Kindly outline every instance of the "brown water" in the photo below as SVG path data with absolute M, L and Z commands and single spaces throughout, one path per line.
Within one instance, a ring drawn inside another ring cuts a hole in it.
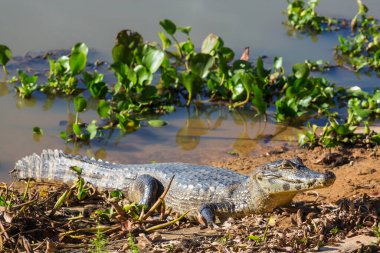
M 82 41 L 92 48 L 91 55 L 92 60 L 97 58 L 110 59 L 110 53 L 116 32 L 128 28 L 140 32 L 146 40 L 158 40 L 157 32 L 161 30 L 158 24 L 163 18 L 169 18 L 179 25 L 191 25 L 193 29 L 192 36 L 198 45 L 208 33 L 218 34 L 224 39 L 225 43 L 239 53 L 247 46 L 251 46 L 253 57 L 266 54 L 270 60 L 275 56 L 283 56 L 287 67 L 306 59 L 315 60 L 321 59 L 332 61 L 332 51 L 339 33 L 325 34 L 313 39 L 305 35 L 289 36 L 283 24 L 285 17 L 282 13 L 288 3 L 284 0 L 245 1 L 208 0 L 179 1 L 169 0 L 158 1 L 84 0 L 79 1 L 69 0 L 63 1 L 41 0 L 16 0 L 2 2 L 0 6 L 0 44 L 6 44 L 12 49 L 15 55 L 24 55 L 30 51 L 45 51 L 53 49 L 69 48 L 78 41 Z M 71 144 L 66 144 L 59 137 L 59 132 L 64 131 L 66 122 L 72 120 L 73 115 L 66 101 L 62 99 L 46 99 L 42 94 L 31 100 L 22 100 L 14 96 L 13 86 L 0 85 L 0 177 L 6 179 L 6 174 L 17 159 L 34 152 L 38 153 L 45 148 L 59 148 L 71 152 L 96 156 L 100 158 L 123 162 L 179 161 L 196 162 L 224 157 L 229 152 L 238 152 L 244 154 L 250 154 L 264 150 L 270 145 L 295 145 L 298 129 L 274 124 L 272 118 L 266 124 L 262 119 L 253 117 L 252 112 L 240 112 L 230 113 L 226 109 L 217 107 L 180 109 L 176 113 L 162 117 L 169 122 L 168 126 L 161 128 L 144 127 L 137 132 L 124 136 L 116 132 L 108 139 L 93 142 L 91 146 L 75 147 Z M 358 75 L 342 70 L 335 70 L 327 74 L 328 79 L 343 86 L 359 85 L 367 89 L 378 85 L 378 78 Z M 322 1 L 318 10 L 321 14 L 341 18 L 351 18 L 357 10 L 356 1 L 340 0 Z M 364 1 L 369 7 L 371 14 L 378 17 L 380 6 L 378 0 Z M 35 125 L 44 129 L 44 135 L 40 138 L 34 137 L 32 129 Z M 35 62 L 37 70 L 42 71 L 48 68 L 48 64 L 42 60 Z M 96 117 L 95 111 L 90 111 L 82 116 L 85 121 Z M 18 66 L 25 67 L 14 60 L 11 64 L 13 72 Z

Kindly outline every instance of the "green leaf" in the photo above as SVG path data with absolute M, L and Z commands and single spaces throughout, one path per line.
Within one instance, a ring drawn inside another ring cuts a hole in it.
M 173 35 L 174 35 L 177 29 L 176 25 L 170 20 L 169 19 L 165 19 L 159 22 L 161 26 L 168 34 Z
M 214 63 L 214 57 L 208 54 L 199 53 L 192 56 L 189 60 L 189 66 L 192 72 L 202 78 L 205 78 L 208 74 L 210 70 Z
M 214 34 L 209 34 L 204 40 L 202 44 L 201 51 L 201 53 L 208 54 L 210 54 L 213 49 L 214 49 L 216 44 L 218 43 L 219 38 L 220 37 Z
M 293 72 L 296 78 L 300 79 L 304 79 L 308 77 L 310 72 L 310 70 L 307 64 L 301 63 L 303 64 L 295 64 L 292 69 L 293 69 Z
M 139 65 L 134 68 L 134 72 L 135 72 L 138 78 L 138 83 L 141 85 L 145 84 L 149 84 L 151 83 L 153 79 L 153 75 L 151 74 L 149 70 L 142 65 Z
M 34 134 L 43 135 L 43 131 L 42 128 L 38 127 L 33 127 L 33 132 Z
M 188 92 L 189 93 L 188 98 L 187 105 L 190 105 L 191 99 L 199 89 L 202 82 L 202 81 L 199 76 L 194 74 L 191 72 L 181 72 L 180 76 L 180 80 L 181 82 Z
M 82 96 L 78 96 L 73 99 L 75 110 L 77 112 L 81 112 L 85 110 L 87 106 L 87 103 L 84 97 Z
M 73 131 L 76 136 L 80 136 L 82 132 L 81 127 L 80 128 L 79 124 L 75 123 L 73 125 Z
M 254 84 L 253 86 L 252 84 L 254 97 L 252 99 L 252 103 L 258 110 L 260 114 L 266 114 L 267 104 L 265 100 L 263 91 L 258 85 Z
M 156 72 L 161 65 L 164 59 L 165 54 L 164 53 L 164 52 L 158 49 L 154 48 L 150 46 L 146 46 L 148 47 L 144 50 L 144 55 L 142 59 L 142 63 L 152 74 Z
M 262 57 L 258 57 L 256 65 L 257 74 L 259 77 L 259 78 L 263 80 L 267 75 L 266 71 L 264 67 L 264 63 L 263 62 Z
M 159 120 L 159 119 L 157 120 L 149 120 L 148 123 L 150 126 L 155 127 L 162 127 L 168 124 L 167 123 L 167 122 L 163 120 Z
M 70 54 L 69 61 L 70 69 L 71 73 L 73 76 L 78 74 L 85 69 L 87 61 L 87 59 L 88 47 L 83 43 L 77 43 L 72 49 L 71 56 Z
M 115 45 L 112 51 L 112 56 L 115 63 L 116 63 L 120 62 L 129 65 L 136 60 L 136 52 L 140 47 L 143 43 L 143 39 L 141 35 L 139 33 L 131 31 L 132 30 L 122 30 L 117 34 L 116 41 Z
M 0 65 L 1 65 L 5 66 L 9 61 L 12 57 L 12 52 L 7 46 L 0 44 Z
M 70 169 L 77 173 L 77 174 L 79 177 L 82 173 L 83 169 L 81 167 L 77 166 L 71 166 Z
M 353 86 L 347 89 L 348 94 L 349 92 L 352 96 L 359 97 L 364 97 L 364 98 L 368 96 L 368 92 L 363 91 L 359 86 Z
M 108 101 L 106 100 L 100 100 L 98 104 L 98 108 L 97 111 L 100 117 L 103 118 L 108 117 L 110 113 L 111 108 Z
M 190 33 L 192 29 L 192 27 L 190 26 L 186 26 L 184 27 L 177 27 L 177 31 L 178 30 L 187 35 L 188 37 Z
M 71 53 L 83 53 L 81 54 L 87 55 L 88 53 L 88 48 L 86 44 L 84 43 L 78 43 L 74 45 L 72 49 Z
M 276 69 L 281 69 L 283 65 L 283 57 L 275 57 L 274 59 L 274 63 L 273 67 Z
M 169 40 L 163 32 L 159 32 L 158 34 L 162 42 L 163 50 L 165 50 L 171 46 L 171 43 L 170 38 Z
M 90 139 L 96 138 L 95 137 L 97 133 L 97 131 L 96 120 L 92 120 L 90 124 L 88 125 L 86 129 L 87 129 L 87 130 L 90 134 Z
M 242 83 L 240 81 L 239 83 L 233 86 L 232 91 L 232 100 L 235 101 L 240 100 L 245 92 L 246 91 Z

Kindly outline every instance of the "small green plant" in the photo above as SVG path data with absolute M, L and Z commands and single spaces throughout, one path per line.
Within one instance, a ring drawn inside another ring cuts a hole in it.
M 5 45 L 0 44 L 0 66 L 1 64 L 5 75 L 7 75 L 9 74 L 7 70 L 6 69 L 6 65 L 12 57 L 12 51 Z
M 373 227 L 373 231 L 375 236 L 379 241 L 380 237 L 380 221 L 378 224 Z
M 331 233 L 335 235 L 339 233 L 340 231 L 340 229 L 336 226 L 334 227 L 330 230 L 330 234 Z
M 128 238 L 128 242 L 129 248 L 131 253 L 138 253 L 139 251 L 139 249 L 137 245 L 135 244 L 134 239 L 131 233 L 129 233 Z
M 87 125 L 79 122 L 79 113 L 85 111 L 87 104 L 86 100 L 83 96 L 79 95 L 80 96 L 77 96 L 73 99 L 75 111 L 76 111 L 75 121 L 72 126 L 72 135 L 68 132 L 61 132 L 61 138 L 62 138 L 68 142 L 72 141 L 76 142 L 77 141 L 88 141 L 95 138 L 98 132 L 98 128 L 96 124 L 96 120 L 90 121 L 92 122 Z
M 88 47 L 83 43 L 76 43 L 73 47 L 69 56 L 64 55 L 58 58 L 57 60 L 49 59 L 50 70 L 49 75 L 48 81 L 45 86 L 41 87 L 41 91 L 50 94 L 64 94 L 69 95 L 80 92 L 77 87 L 78 80 L 76 76 L 83 72 L 86 66 L 87 62 Z
M 38 88 L 38 83 L 37 85 L 38 77 L 37 75 L 29 76 L 22 71 L 20 69 L 18 72 L 18 80 L 20 81 L 21 85 L 22 86 L 16 86 L 16 90 L 22 98 L 30 98 L 33 92 L 37 90 Z
M 319 33 L 323 31 L 328 31 L 339 28 L 340 21 L 328 17 L 320 16 L 316 13 L 315 9 L 319 2 L 319 0 L 309 0 L 306 5 L 304 0 L 288 0 L 288 6 L 287 10 L 288 24 L 295 29 L 300 31 L 305 32 Z
M 105 248 L 108 242 L 108 240 L 101 231 L 98 226 L 97 234 L 96 232 L 96 237 L 92 242 L 93 246 L 90 252 L 93 253 L 104 253 L 106 252 Z

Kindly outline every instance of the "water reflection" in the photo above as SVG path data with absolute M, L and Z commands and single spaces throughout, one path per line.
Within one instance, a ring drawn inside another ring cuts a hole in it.
M 6 81 L 0 83 L 0 97 L 3 96 L 4 96 L 9 94 L 9 90 L 6 83 L 4 82 Z
M 292 128 L 277 124 L 270 120 L 265 122 L 264 117 L 256 116 L 254 112 L 241 110 L 228 111 L 225 107 L 215 106 L 199 106 L 197 107 L 187 108 L 186 113 L 187 117 L 183 120 L 183 124 L 176 133 L 176 137 L 175 141 L 177 146 L 183 150 L 188 151 L 196 149 L 200 144 L 201 140 L 208 141 L 225 141 L 233 151 L 243 155 L 247 155 L 257 150 L 257 145 L 264 144 L 268 144 L 272 141 L 295 142 L 296 140 L 294 133 L 299 131 L 296 129 L 289 131 L 288 128 Z M 289 138 L 288 134 L 293 134 L 293 137 Z

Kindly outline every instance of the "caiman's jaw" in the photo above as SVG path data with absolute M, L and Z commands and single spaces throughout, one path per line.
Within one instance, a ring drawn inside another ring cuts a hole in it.
M 297 158 L 290 160 L 280 160 L 258 168 L 252 176 L 265 192 L 271 195 L 274 194 L 282 194 L 286 193 L 293 194 L 304 191 L 321 188 L 329 186 L 333 184 L 335 180 L 335 176 L 332 172 L 322 173 L 310 170 L 302 163 L 301 159 L 297 157 Z

